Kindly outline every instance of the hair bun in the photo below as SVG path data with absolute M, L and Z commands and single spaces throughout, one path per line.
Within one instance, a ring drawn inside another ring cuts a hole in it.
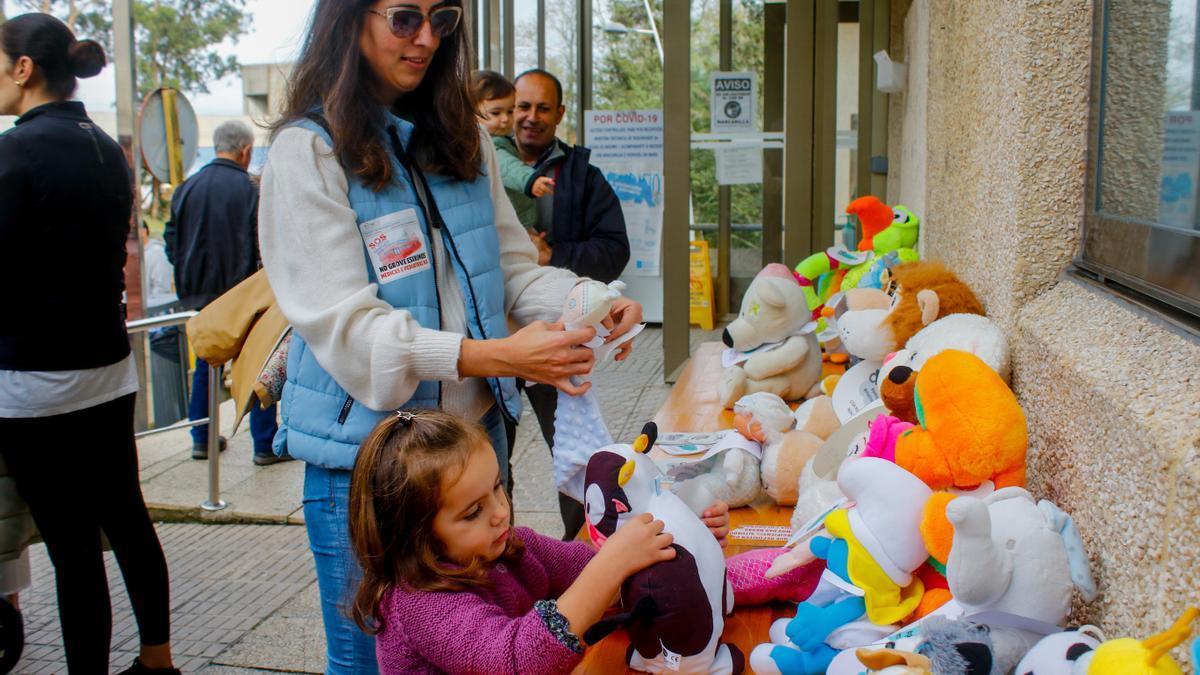
M 106 64 L 106 58 L 103 49 L 100 44 L 93 40 L 85 39 L 73 43 L 68 50 L 68 58 L 72 73 L 78 78 L 88 78 L 99 74 Z

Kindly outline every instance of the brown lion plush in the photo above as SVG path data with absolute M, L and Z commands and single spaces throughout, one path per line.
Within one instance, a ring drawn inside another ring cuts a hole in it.
M 837 319 L 838 331 L 843 344 L 849 353 L 864 359 L 882 362 L 887 355 L 904 347 L 910 338 L 926 326 L 943 317 L 957 313 L 984 314 L 983 307 L 970 288 L 940 263 L 928 262 L 915 262 L 899 265 L 892 270 L 888 287 L 894 291 L 891 308 L 886 310 L 876 309 L 846 312 Z
M 884 324 L 890 328 L 895 345 L 899 348 L 906 344 L 910 338 L 923 328 L 939 318 L 955 313 L 984 314 L 984 309 L 970 288 L 939 262 L 916 262 L 898 266 L 892 270 L 892 280 L 897 284 L 895 304 Z

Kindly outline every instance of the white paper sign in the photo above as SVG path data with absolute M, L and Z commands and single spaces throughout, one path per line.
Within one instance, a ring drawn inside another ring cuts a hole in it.
M 662 225 L 663 145 L 662 110 L 591 110 L 585 112 L 585 144 L 591 151 L 590 162 L 601 170 L 619 200 L 626 223 L 631 252 L 625 275 L 654 276 L 659 275 Z
M 1198 182 L 1200 178 L 1200 111 L 1171 111 L 1165 117 L 1158 220 L 1165 224 L 1190 229 L 1195 228 Z
M 844 424 L 879 400 L 878 383 L 878 374 L 881 364 L 877 362 L 864 360 L 849 369 L 838 382 L 832 397 L 833 406 L 840 422 Z
M 762 152 L 760 148 L 752 147 L 733 147 L 715 150 L 716 168 L 716 177 L 718 185 L 758 184 L 762 182 Z
M 428 247 L 415 210 L 410 208 L 359 224 L 360 232 L 380 286 L 420 272 L 431 267 Z
M 752 72 L 715 72 L 710 77 L 711 96 L 710 100 L 711 128 L 713 133 L 757 130 L 755 111 L 757 84 L 756 74 Z

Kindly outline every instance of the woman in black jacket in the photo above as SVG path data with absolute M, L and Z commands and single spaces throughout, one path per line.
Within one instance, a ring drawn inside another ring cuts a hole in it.
M 82 103 L 68 100 L 76 88 L 76 78 L 97 75 L 106 61 L 101 47 L 91 40 L 78 41 L 60 20 L 45 14 L 25 14 L 0 25 L 0 114 L 20 116 L 14 128 L 0 136 L 0 285 L 4 297 L 0 320 L 0 449 L 41 532 L 56 570 L 59 610 L 69 671 L 107 674 L 111 631 L 111 611 L 100 533 L 106 534 L 121 568 L 137 619 L 142 646 L 140 656 L 126 673 L 174 672 L 169 643 L 169 590 L 166 561 L 141 495 L 132 417 L 138 381 L 124 325 L 122 302 L 125 247 L 133 202 L 130 171 L 122 149 L 87 117 Z

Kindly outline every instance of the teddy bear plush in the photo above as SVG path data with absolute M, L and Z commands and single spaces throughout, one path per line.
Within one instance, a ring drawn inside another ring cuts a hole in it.
M 723 355 L 724 370 L 719 386 L 719 398 L 727 409 L 745 395 L 758 392 L 770 392 L 788 401 L 799 401 L 813 393 L 821 375 L 822 365 L 820 349 L 801 288 L 788 268 L 776 263 L 767 266 L 757 275 L 744 296 L 739 315 L 723 332 L 723 341 L 727 348 Z
M 801 472 L 837 424 L 829 422 L 836 419 L 828 397 L 819 397 L 805 402 L 794 413 L 783 399 L 766 391 L 745 396 L 734 405 L 736 430 L 747 438 L 759 442 L 763 449 L 760 470 L 762 488 L 779 505 L 793 505 L 796 500 L 796 490 Z

